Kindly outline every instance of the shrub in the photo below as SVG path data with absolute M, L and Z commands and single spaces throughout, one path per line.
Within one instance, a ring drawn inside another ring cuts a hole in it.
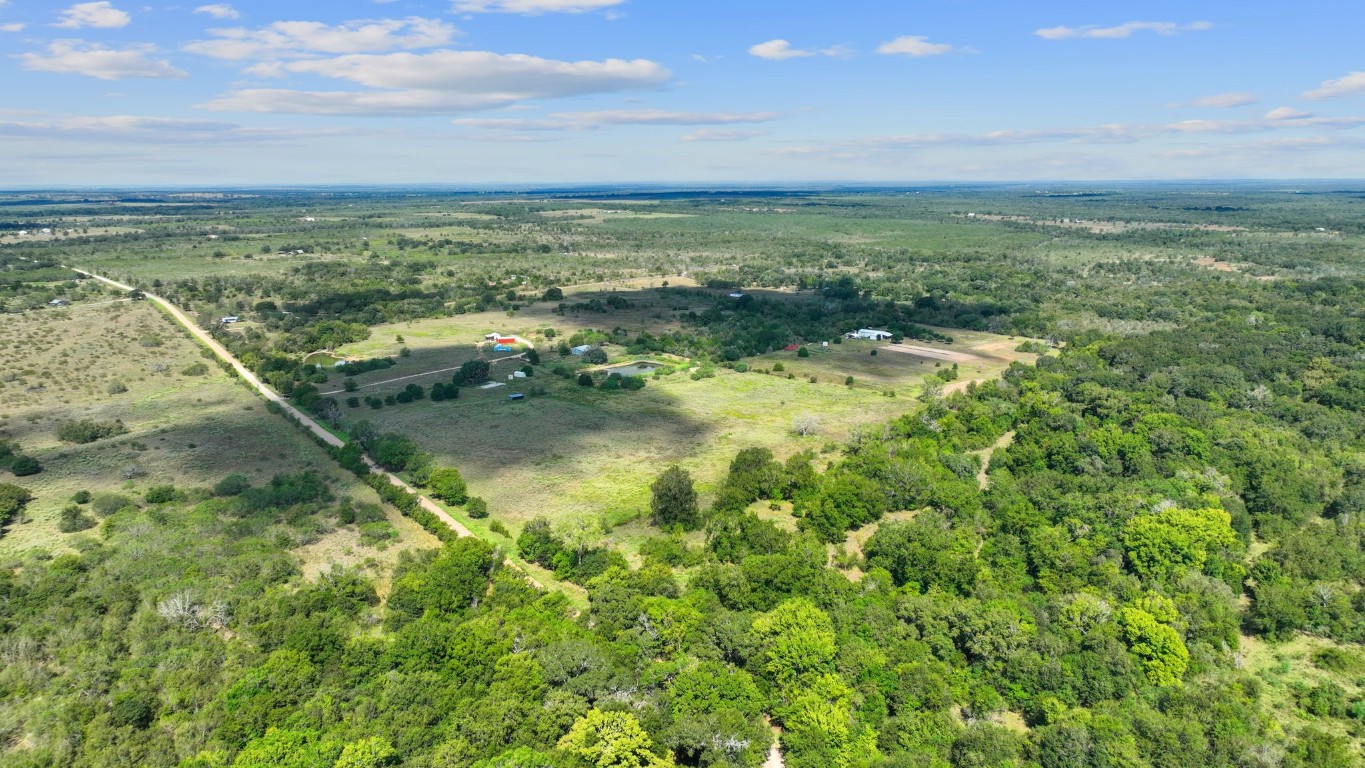
M 775 372 L 782 372 L 786 370 L 782 362 L 778 362 L 774 364 L 772 370 Z
M 86 490 L 82 490 L 77 492 L 73 495 L 72 500 L 74 503 L 83 505 L 89 503 L 92 494 Z
M 116 381 L 109 384 L 107 388 L 108 394 L 113 395 L 125 393 L 129 390 L 126 384 L 120 381 Z
M 87 444 L 98 440 L 123 434 L 128 431 L 120 420 L 101 422 L 95 422 L 88 419 L 75 422 L 68 422 L 59 427 L 57 434 L 59 439 L 65 442 L 80 444 Z
M 594 382 L 593 377 L 588 373 L 580 373 L 577 379 L 577 383 L 581 386 L 588 387 L 594 387 Z
M 597 365 L 607 364 L 609 358 L 606 352 L 600 348 L 594 348 L 585 352 L 582 357 L 584 361 L 590 364 Z
M 115 513 L 124 508 L 136 506 L 132 499 L 118 494 L 108 493 L 96 494 L 92 499 L 92 509 L 99 516 L 106 517 Z
M 489 524 L 490 531 L 507 537 L 511 539 L 511 533 L 503 523 L 495 520 Z
M 382 549 L 386 548 L 389 542 L 398 539 L 398 534 L 396 528 L 386 520 L 361 523 L 359 527 L 361 544 Z
M 35 475 L 42 472 L 43 468 L 40 462 L 36 459 L 30 456 L 24 455 L 19 455 L 14 457 L 10 465 L 10 470 L 14 475 L 19 477 Z
M 69 505 L 61 511 L 58 521 L 58 531 L 65 533 L 71 533 L 89 529 L 97 525 L 95 520 L 82 512 L 81 508 L 75 505 Z
M 360 404 L 360 398 L 353 396 L 346 399 L 346 405 L 350 408 L 358 408 Z
M 175 500 L 177 494 L 173 485 L 165 484 L 150 487 L 143 496 L 148 503 L 155 504 L 165 503 Z
M 26 489 L 19 486 L 7 483 L 0 483 L 0 526 L 4 526 L 14 519 L 33 498 L 31 493 Z
M 376 522 L 387 519 L 383 509 L 378 504 L 368 503 L 361 503 L 354 506 L 351 513 L 352 521 L 358 524 Z
M 476 519 L 482 519 L 488 517 L 488 507 L 486 501 L 480 497 L 470 497 L 467 502 L 466 507 L 467 512 L 470 517 Z
M 802 358 L 808 358 L 810 355 L 810 351 L 805 347 L 803 346 L 797 349 L 797 357 Z
M 208 366 L 202 362 L 196 362 L 181 370 L 181 374 L 185 376 L 190 376 L 194 377 L 207 375 L 209 371 Z
M 236 496 L 244 492 L 251 487 L 250 483 L 244 475 L 240 474 L 229 474 L 213 486 L 213 495 L 221 497 L 227 497 Z

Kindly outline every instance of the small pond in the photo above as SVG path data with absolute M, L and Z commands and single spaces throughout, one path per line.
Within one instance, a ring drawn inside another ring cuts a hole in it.
M 623 376 L 642 376 L 651 374 L 658 369 L 663 367 L 662 365 L 645 361 L 639 361 L 637 362 L 615 366 L 605 369 L 606 373 L 610 374 L 614 373 Z
M 345 359 L 337 357 L 327 352 L 316 352 L 307 356 L 303 359 L 304 364 L 313 365 L 323 368 L 331 368 L 339 366 L 345 363 Z

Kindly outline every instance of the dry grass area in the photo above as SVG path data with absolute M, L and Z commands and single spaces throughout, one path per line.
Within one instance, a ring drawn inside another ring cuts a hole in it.
M 363 569 L 374 579 L 376 589 L 382 598 L 386 598 L 391 584 L 391 576 L 400 554 L 406 549 L 439 547 L 441 542 L 410 519 L 403 517 L 394 510 L 386 509 L 387 517 L 398 533 L 397 541 L 381 547 L 372 546 L 362 541 L 358 529 L 354 527 L 340 527 L 324 535 L 318 540 L 294 551 L 302 559 L 304 578 L 314 579 L 336 566 Z
M 92 306 L 79 312 L 36 312 L 6 315 L 0 323 L 0 356 L 7 362 L 0 376 L 0 437 L 15 441 L 44 465 L 42 474 L 16 479 L 5 473 L 0 479 L 27 487 L 36 495 L 26 512 L 27 521 L 12 525 L 0 540 L 0 557 L 36 548 L 65 551 L 70 537 L 55 528 L 58 514 L 76 491 L 115 492 L 136 497 L 153 485 L 208 486 L 230 473 L 242 473 L 258 484 L 279 473 L 312 469 L 330 478 L 336 493 L 363 501 L 378 501 L 371 490 L 337 467 L 324 451 L 281 418 L 267 412 L 263 402 L 214 363 L 171 320 L 147 302 Z M 375 555 L 354 547 L 355 559 L 325 540 L 303 551 L 309 567 L 319 571 L 328 561 L 359 562 L 370 556 L 391 560 L 399 546 L 434 546 L 436 540 L 405 519 L 393 517 L 403 536 L 388 552 Z M 62 442 L 55 433 L 64 422 L 79 420 L 122 421 L 128 433 L 81 446 Z

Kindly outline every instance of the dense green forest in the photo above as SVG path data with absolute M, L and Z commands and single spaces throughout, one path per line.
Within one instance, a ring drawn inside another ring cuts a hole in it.
M 626 337 L 638 350 L 684 350 L 718 362 L 817 338 L 859 317 L 918 339 L 928 325 L 1039 334 L 1066 341 L 1058 351 L 946 396 L 927 392 L 909 415 L 853 433 L 831 452 L 778 459 L 762 448 L 740 451 L 718 490 L 700 501 L 679 472 L 656 481 L 654 517 L 671 529 L 648 542 L 639 565 L 534 522 L 518 538 L 519 554 L 586 588 L 586 606 L 505 566 L 504 552 L 477 538 L 449 538 L 439 549 L 405 555 L 382 593 L 369 576 L 341 569 L 305 579 L 293 552 L 320 523 L 354 525 L 357 512 L 314 474 L 284 474 L 257 488 L 235 480 L 152 498 L 103 499 L 69 554 L 32 553 L 0 571 L 0 763 L 17 766 L 544 768 L 762 765 L 776 737 L 791 768 L 1342 768 L 1360 765 L 1365 723 L 1365 519 L 1365 286 L 1358 247 L 1286 245 L 1237 251 L 1240 262 L 1279 269 L 1272 281 L 1156 259 L 1045 263 L 1004 247 L 871 248 L 803 245 L 785 269 L 770 261 L 710 269 L 721 285 L 804 287 L 810 306 L 755 300 L 682 316 L 678 335 Z M 272 278 L 183 278 L 166 293 L 215 315 L 228 301 L 258 314 L 281 333 L 236 340 L 239 352 L 292 386 L 308 386 L 296 353 L 326 345 L 321 334 L 359 335 L 383 319 L 532 301 L 585 267 L 570 259 L 527 282 L 462 287 L 430 263 L 411 286 L 378 265 L 327 266 Z M 1201 255 L 1226 233 L 1154 230 L 1114 234 L 1040 232 L 1038 223 L 1000 222 L 1007 236 L 1100 248 L 1117 239 L 1162 240 Z M 1310 662 L 1321 674 L 1272 687 L 1246 654 L 1306 637 L 1319 644 Z M 1060 217 L 1057 201 L 964 192 L 928 209 L 942 218 L 963 210 Z M 1142 219 L 1200 222 L 1209 214 L 1175 198 L 1133 193 L 1124 203 Z M 832 219 L 886 214 L 887 201 L 852 197 L 782 204 L 837 207 Z M 1303 213 L 1250 214 L 1254 196 L 1219 213 L 1236 226 L 1282 227 Z M 490 210 L 507 227 L 533 216 L 539 204 L 511 201 Z M 783 528 L 755 511 L 790 501 L 797 529 Z M 875 523 L 859 554 L 828 546 Z M 643 242 L 672 235 L 641 221 L 626 223 Z M 403 242 L 405 248 L 449 254 L 456 243 Z M 1329 226 L 1359 234 L 1360 219 L 1342 215 Z M 724 229 L 724 211 L 710 238 L 749 237 Z M 715 202 L 665 201 L 680 212 Z

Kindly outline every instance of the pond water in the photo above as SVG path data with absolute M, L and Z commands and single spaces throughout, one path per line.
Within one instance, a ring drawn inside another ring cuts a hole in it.
M 303 361 L 305 364 L 318 366 L 324 368 L 330 368 L 338 366 L 347 361 L 326 352 L 315 352 L 305 357 Z
M 658 364 L 644 361 L 640 361 L 633 363 L 615 366 L 605 369 L 608 374 L 616 373 L 622 376 L 642 376 L 651 374 L 662 366 Z

